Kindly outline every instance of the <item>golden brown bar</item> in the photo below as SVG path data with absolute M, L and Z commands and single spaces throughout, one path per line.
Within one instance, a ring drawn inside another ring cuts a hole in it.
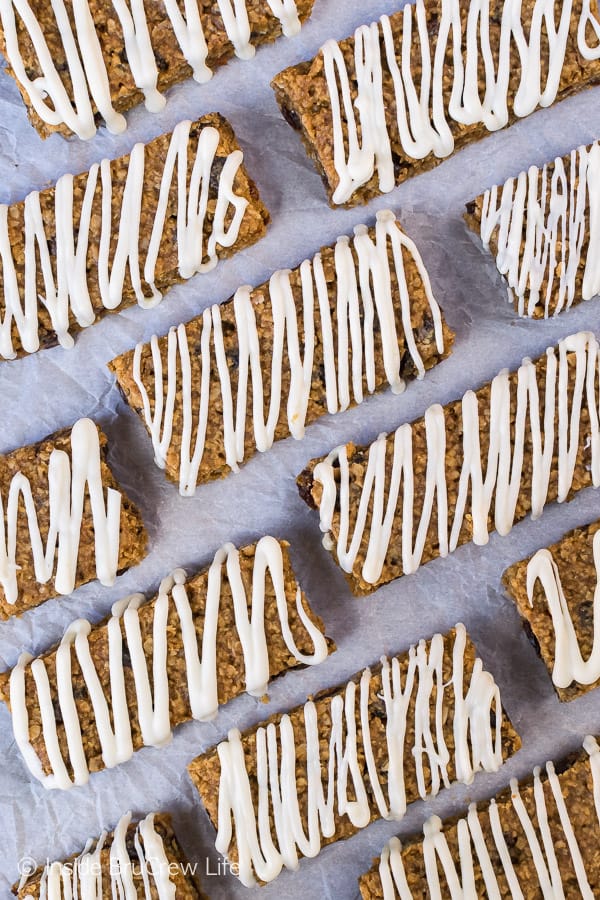
M 0 207 L 0 253 L 3 261 L 0 277 L 0 358 L 8 359 L 60 343 L 65 348 L 73 345 L 73 334 L 111 312 L 137 303 L 146 309 L 155 306 L 169 288 L 199 272 L 210 271 L 219 260 L 255 243 L 265 234 L 269 216 L 243 164 L 243 156 L 230 124 L 218 114 L 210 114 L 194 122 L 182 121 L 171 134 L 162 135 L 146 145 L 136 144 L 130 155 L 111 161 L 106 159 L 82 175 L 64 175 L 55 186 L 29 195 L 24 202 Z M 179 186 L 185 184 L 185 194 L 179 195 Z
M 114 133 L 125 130 L 123 113 L 145 100 L 148 110 L 158 112 L 166 102 L 162 94 L 175 84 L 192 77 L 201 82 L 209 80 L 213 69 L 223 65 L 236 54 L 244 58 L 252 57 L 254 47 L 300 31 L 300 24 L 310 15 L 315 0 L 285 0 L 284 6 L 276 0 L 236 0 L 234 14 L 229 1 L 203 0 L 185 4 L 185 18 L 180 4 L 162 0 L 144 0 L 143 4 L 117 6 L 116 0 L 85 0 L 84 4 L 66 0 L 61 23 L 57 14 L 61 7 L 42 0 L 9 0 L 0 11 L 0 51 L 6 56 L 8 72 L 15 78 L 33 124 L 43 138 L 57 131 L 66 135 L 76 133 L 82 140 L 92 137 L 103 120 Z M 230 8 L 227 24 L 221 11 Z
M 217 832 L 216 849 L 234 865 L 244 885 L 274 880 L 284 866 L 295 869 L 300 856 L 315 856 L 325 844 L 348 837 L 380 817 L 401 819 L 409 803 L 434 794 L 454 782 L 470 783 L 478 770 L 494 771 L 520 747 L 520 740 L 502 708 L 499 689 L 490 673 L 485 671 L 462 624 L 444 636 L 440 634 L 373 668 L 359 673 L 344 686 L 327 690 L 287 714 L 271 716 L 266 723 L 241 735 L 235 728 L 224 742 L 191 763 L 188 770 Z
M 147 553 L 147 536 L 140 514 L 119 486 L 107 462 L 108 440 L 90 419 L 81 419 L 70 429 L 59 432 L 36 443 L 0 456 L 0 502 L 2 510 L 0 526 L 0 618 L 4 619 L 21 614 L 60 594 L 70 594 L 76 587 L 97 579 L 110 586 L 117 576 L 142 560 Z
M 600 265 L 595 245 L 594 207 L 600 190 L 600 141 L 580 147 L 542 167 L 533 166 L 500 186 L 494 186 L 468 204 L 465 216 L 468 225 L 481 239 L 484 246 L 493 256 L 499 271 L 507 280 L 509 297 L 519 315 L 536 318 L 553 316 L 600 293 Z
M 389 211 L 379 213 L 375 227 L 357 226 L 353 240 L 343 237 L 294 270 L 276 272 L 268 282 L 255 289 L 242 288 L 229 301 L 151 341 L 115 359 L 110 365 L 129 404 L 141 416 L 152 439 L 156 461 L 185 496 L 193 494 L 197 485 L 227 475 L 255 453 L 288 436 L 303 437 L 304 427 L 328 412 L 337 412 L 361 402 L 369 393 L 389 387 L 398 393 L 408 379 L 419 378 L 450 353 L 453 337 L 434 298 L 425 267 L 417 248 Z M 255 404 L 259 391 L 263 399 L 257 416 Z
M 80 618 L 68 628 L 61 644 L 34 661 L 26 653 L 12 672 L 0 674 L 0 698 L 10 706 L 16 742 L 32 775 L 49 788 L 65 789 L 88 782 L 90 773 L 128 761 L 141 746 L 161 747 L 170 741 L 173 728 L 191 719 L 210 720 L 217 714 L 219 707 L 245 691 L 258 697 L 265 696 L 271 679 L 291 669 L 321 662 L 335 646 L 323 636 L 323 623 L 311 610 L 293 574 L 286 543 L 268 536 L 239 551 L 229 543 L 216 552 L 210 567 L 189 578 L 180 568 L 162 581 L 158 594 L 146 603 L 139 593 L 114 604 L 111 618 L 95 626 Z
M 131 814 L 124 815 L 112 833 L 104 833 L 96 842 L 91 842 L 87 850 L 63 862 L 51 862 L 14 887 L 18 900 L 40 900 L 48 896 L 67 899 L 73 896 L 93 896 L 97 900 L 113 900 L 116 891 L 144 900 L 156 900 L 160 897 L 173 896 L 180 900 L 207 900 L 206 895 L 201 891 L 197 865 L 190 865 L 183 854 L 172 827 L 170 817 L 163 813 L 152 813 L 139 822 L 131 822 Z
M 443 823 L 435 815 L 425 823 L 423 837 L 410 838 L 404 845 L 394 837 L 369 871 L 358 880 L 362 900 L 386 900 L 458 895 L 477 897 L 515 897 L 536 898 L 544 896 L 596 897 L 600 891 L 599 812 L 594 795 L 600 785 L 600 754 L 596 740 L 589 735 L 584 742 L 584 750 L 556 765 L 550 762 L 534 771 L 533 778 L 519 786 L 515 778 L 509 788 L 489 803 L 472 804 L 466 817 Z
M 567 500 L 584 487 L 600 485 L 600 430 L 598 420 L 598 342 L 592 333 L 583 332 L 567 337 L 535 362 L 525 359 L 517 372 L 501 371 L 490 383 L 445 406 L 430 406 L 423 418 L 380 437 L 370 446 L 342 445 L 323 458 L 312 460 L 298 478 L 299 492 L 308 505 L 319 510 L 325 544 L 344 571 L 355 594 L 367 594 L 391 580 L 417 570 L 421 564 L 451 552 L 464 543 L 486 544 L 491 530 L 506 534 L 528 514 L 539 517 L 547 503 Z
M 523 626 L 531 642 L 547 668 L 559 699 L 563 701 L 571 700 L 600 685 L 600 662 L 598 658 L 598 646 L 594 639 L 596 624 L 595 594 L 597 590 L 600 561 L 600 521 L 566 533 L 558 542 L 513 565 L 504 572 L 503 579 L 506 590 L 514 601 L 523 620 Z
M 429 0 L 420 4 L 410 4 L 375 23 L 358 28 L 353 36 L 341 41 L 328 40 L 313 59 L 285 69 L 272 82 L 283 115 L 301 137 L 322 178 L 332 205 L 363 203 L 415 175 L 433 168 L 455 151 L 528 114 L 600 81 L 600 12 L 597 0 L 566 2 L 550 7 L 541 0 L 510 5 L 509 0 L 495 0 L 486 7 L 484 29 L 482 12 L 475 0 Z M 548 27 L 561 32 L 549 47 Z M 532 75 L 539 65 L 539 80 Z

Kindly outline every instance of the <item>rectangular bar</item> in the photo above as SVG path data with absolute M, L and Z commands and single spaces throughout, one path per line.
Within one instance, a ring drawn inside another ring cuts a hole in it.
M 490 383 L 445 406 L 432 405 L 421 419 L 380 436 L 371 446 L 341 445 L 324 458 L 312 460 L 298 478 L 299 492 L 308 505 L 319 510 L 324 543 L 348 577 L 353 592 L 365 595 L 393 579 L 416 571 L 421 564 L 451 552 L 464 543 L 486 544 L 491 530 L 505 535 L 530 512 L 537 519 L 548 502 L 563 502 L 585 487 L 600 485 L 600 443 L 598 370 L 600 361 L 598 341 L 591 332 L 581 332 L 566 338 L 535 362 L 525 359 L 517 372 L 501 371 Z
M 243 164 L 243 155 L 229 123 L 217 114 L 207 115 L 195 122 L 182 121 L 171 134 L 163 135 L 146 144 L 136 144 L 130 155 L 93 165 L 87 174 L 62 176 L 54 187 L 29 194 L 24 202 L 0 206 L 0 358 L 10 359 L 55 344 L 72 347 L 74 333 L 90 325 L 111 311 L 135 304 L 152 309 L 173 284 L 215 267 L 218 261 L 254 243 L 264 235 L 269 216 Z
M 470 784 L 477 770 L 495 771 L 521 744 L 502 708 L 499 688 L 483 666 L 462 624 L 445 636 L 439 634 L 391 660 L 384 658 L 380 666 L 360 672 L 346 685 L 323 692 L 288 714 L 272 716 L 266 723 L 241 735 L 235 728 L 224 742 L 191 763 L 188 770 L 217 832 L 216 849 L 234 864 L 244 885 L 273 881 L 284 866 L 295 870 L 300 856 L 316 856 L 324 845 L 348 837 L 378 818 L 402 819 L 408 803 L 434 794 L 454 781 Z
M 444 823 L 434 815 L 425 824 L 422 837 L 410 838 L 404 845 L 396 838 L 391 839 L 368 873 L 358 879 L 362 900 L 409 900 L 426 897 L 578 897 L 593 898 L 600 894 L 600 830 L 598 798 L 600 787 L 600 752 L 596 739 L 588 735 L 583 742 L 583 750 L 556 766 L 551 762 L 534 770 L 532 779 L 520 785 L 513 778 L 510 787 L 489 803 L 471 804 L 467 816 Z
M 542 167 L 532 166 L 500 187 L 494 186 L 468 204 L 465 218 L 470 228 L 479 235 L 484 246 L 494 257 L 498 271 L 506 278 L 509 298 L 519 315 L 536 318 L 552 316 L 600 293 L 600 227 L 596 211 L 600 195 L 600 141 L 586 146 L 582 146 Z
M 314 0 L 235 0 L 235 9 L 230 0 L 186 0 L 185 9 L 173 0 L 146 0 L 132 5 L 110 0 L 52 0 L 6 0 L 0 7 L 0 51 L 6 56 L 8 72 L 15 78 L 32 123 L 44 138 L 56 131 L 88 139 L 95 134 L 98 123 L 104 121 L 110 131 L 118 134 L 128 127 L 123 113 L 145 100 L 147 111 L 159 112 L 167 102 L 163 94 L 170 87 L 190 77 L 203 84 L 212 78 L 212 70 L 228 62 L 235 55 L 244 59 L 253 58 L 256 46 L 299 33 L 302 22 L 311 14 Z
M 600 521 L 566 533 L 556 544 L 538 551 L 531 557 L 515 564 L 504 572 L 503 581 L 508 594 L 514 601 L 523 620 L 523 626 L 531 642 L 547 668 L 559 699 L 566 702 L 600 685 L 600 647 L 595 639 L 597 607 L 598 579 L 600 568 Z
M 569 0 L 551 7 L 545 0 L 530 0 L 520 3 L 498 0 L 483 5 L 475 0 L 421 0 L 358 30 L 343 41 L 328 40 L 313 59 L 280 72 L 272 84 L 284 117 L 299 133 L 322 178 L 332 205 L 364 203 L 409 178 L 436 166 L 453 152 L 553 102 L 600 81 L 600 11 L 597 0 Z
M 285 543 L 268 536 L 239 551 L 230 543 L 218 550 L 210 567 L 189 579 L 181 568 L 162 581 L 158 594 L 147 603 L 139 593 L 114 604 L 111 618 L 95 626 L 80 618 L 68 628 L 60 645 L 36 660 L 24 653 L 13 671 L 0 674 L 0 698 L 10 706 L 16 742 L 32 775 L 48 789 L 64 789 L 87 783 L 90 773 L 128 761 L 141 746 L 162 746 L 170 741 L 173 728 L 191 719 L 210 720 L 222 705 L 245 691 L 257 697 L 265 696 L 270 679 L 296 667 L 319 664 L 335 646 L 323 636 L 323 621 L 313 614 L 294 576 Z
M 76 587 L 97 579 L 104 585 L 112 586 L 117 576 L 145 558 L 147 550 L 147 535 L 139 512 L 120 487 L 107 462 L 108 439 L 90 419 L 80 419 L 72 428 L 54 434 L 35 444 L 15 450 L 0 457 L 0 619 L 17 616 L 53 597 L 70 594 Z
M 48 896 L 56 900 L 71 900 L 75 897 L 92 897 L 96 900 L 114 900 L 115 896 L 149 900 L 171 897 L 181 900 L 208 900 L 201 890 L 197 866 L 190 865 L 183 854 L 171 825 L 170 816 L 162 813 L 153 813 L 134 823 L 130 812 L 121 818 L 113 832 L 105 832 L 95 841 L 90 841 L 83 852 L 65 861 L 50 862 L 13 888 L 18 900 L 42 900 Z
M 390 211 L 378 213 L 376 227 L 356 226 L 354 240 L 344 237 L 295 269 L 278 271 L 259 288 L 241 287 L 230 301 L 206 310 L 203 315 L 113 360 L 110 365 L 129 404 L 141 416 L 152 439 L 157 463 L 172 481 L 178 481 L 181 495 L 193 495 L 198 484 L 227 475 L 258 450 L 267 451 L 274 441 L 291 435 L 300 440 L 306 426 L 327 412 L 334 413 L 360 403 L 366 395 L 389 385 L 394 393 L 402 392 L 406 379 L 420 378 L 450 352 L 453 336 L 432 293 L 425 265 L 414 243 L 406 236 Z

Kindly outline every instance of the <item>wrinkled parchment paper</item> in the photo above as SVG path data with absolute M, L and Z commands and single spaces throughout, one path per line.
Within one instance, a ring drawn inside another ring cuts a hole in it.
M 231 120 L 274 221 L 265 241 L 170 292 L 156 311 L 133 309 L 108 318 L 79 336 L 74 350 L 53 349 L 23 360 L 0 363 L 0 453 L 24 445 L 89 414 L 104 426 L 112 442 L 111 462 L 128 493 L 139 504 L 150 531 L 150 556 L 109 589 L 93 584 L 0 626 L 0 669 L 12 666 L 23 648 L 38 653 L 57 641 L 73 618 L 103 619 L 116 599 L 135 591 L 153 592 L 164 575 L 180 564 L 192 572 L 207 563 L 218 546 L 229 539 L 241 546 L 267 532 L 291 540 L 293 561 L 303 585 L 340 649 L 322 666 L 289 675 L 273 684 L 268 707 L 246 695 L 233 702 L 210 724 L 192 723 L 179 729 L 166 750 L 144 749 L 128 764 L 92 777 L 90 785 L 67 793 L 47 792 L 30 778 L 14 743 L 8 711 L 0 704 L 0 898 L 6 899 L 22 865 L 69 856 L 128 809 L 141 814 L 158 808 L 171 811 L 184 848 L 203 876 L 204 888 L 214 898 L 314 899 L 357 897 L 357 879 L 390 836 L 414 834 L 433 811 L 443 816 L 463 811 L 469 798 L 483 799 L 536 765 L 577 747 L 586 732 L 600 732 L 600 690 L 564 706 L 555 697 L 549 677 L 524 636 L 515 608 L 503 595 L 500 579 L 506 566 L 561 536 L 564 531 L 600 517 L 600 494 L 588 489 L 567 505 L 549 507 L 540 521 L 520 523 L 506 539 L 493 535 L 485 548 L 469 545 L 360 601 L 352 598 L 343 578 L 321 545 L 317 517 L 298 499 L 294 479 L 307 460 L 350 438 L 365 441 L 421 414 L 430 403 L 448 401 L 580 328 L 600 330 L 600 306 L 593 300 L 549 323 L 516 319 L 492 260 L 477 247 L 460 219 L 465 201 L 533 163 L 540 164 L 600 135 L 600 88 L 593 89 L 492 136 L 364 208 L 333 211 L 327 205 L 323 189 L 296 136 L 280 116 L 268 81 L 283 67 L 313 55 L 326 37 L 345 37 L 357 25 L 399 6 L 391 0 L 317 0 L 314 15 L 299 37 L 259 51 L 253 62 L 234 61 L 203 87 L 191 82 L 172 90 L 164 113 L 153 116 L 140 107 L 129 115 L 130 129 L 116 139 L 103 130 L 87 145 L 55 136 L 44 143 L 29 125 L 15 85 L 0 71 L 0 202 L 18 201 L 30 190 L 48 185 L 65 172 L 83 171 L 105 155 L 116 156 L 174 126 L 180 119 L 218 110 Z M 194 499 L 182 499 L 154 465 L 150 444 L 141 423 L 120 398 L 105 364 L 114 356 L 231 295 L 241 283 L 259 284 L 277 267 L 292 266 L 385 207 L 394 209 L 423 253 L 437 296 L 458 336 L 453 356 L 401 396 L 382 394 L 349 413 L 320 420 L 301 443 L 290 438 L 245 466 L 239 475 L 199 489 Z M 286 872 L 270 887 L 248 891 L 220 868 L 211 826 L 185 773 L 187 761 L 224 737 L 231 726 L 248 727 L 270 714 L 303 702 L 309 693 L 340 682 L 359 668 L 461 620 L 465 622 L 485 662 L 501 686 L 505 706 L 523 738 L 524 749 L 494 777 L 479 776 L 470 788 L 453 788 L 432 801 L 413 805 L 402 823 L 376 823 L 348 841 L 328 847 L 316 860 L 303 860 L 297 873 Z

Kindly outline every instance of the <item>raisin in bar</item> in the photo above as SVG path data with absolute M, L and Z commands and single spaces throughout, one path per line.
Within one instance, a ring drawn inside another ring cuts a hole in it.
M 295 269 L 277 271 L 268 282 L 255 289 L 241 287 L 230 301 L 206 310 L 204 314 L 114 360 L 110 365 L 129 404 L 142 418 L 152 438 L 156 462 L 179 487 L 181 495 L 193 495 L 198 484 L 227 475 L 257 451 L 269 450 L 274 441 L 290 435 L 302 439 L 305 426 L 327 412 L 335 413 L 362 402 L 364 396 L 387 386 L 400 394 L 407 379 L 420 378 L 450 352 L 453 336 L 432 293 L 428 275 L 418 250 L 389 211 L 379 212 L 375 227 L 357 226 L 353 240 L 343 236 Z
M 268 214 L 243 166 L 243 155 L 229 123 L 216 113 L 194 122 L 182 121 L 171 134 L 162 135 L 146 145 L 137 143 L 130 154 L 113 161 L 106 159 L 79 176 L 64 175 L 53 188 L 29 194 L 22 203 L 0 207 L 0 358 L 8 359 L 59 343 L 64 347 L 73 346 L 73 333 L 88 326 L 108 312 L 135 304 L 152 309 L 173 284 L 214 268 L 218 261 L 252 244 L 265 235 Z
M 88 782 L 90 773 L 125 762 L 142 746 L 162 747 L 170 741 L 173 727 L 190 720 L 210 720 L 222 705 L 243 692 L 264 697 L 270 679 L 296 667 L 319 664 L 334 645 L 324 637 L 322 621 L 312 613 L 292 571 L 286 544 L 268 536 L 239 551 L 230 543 L 218 550 L 209 568 L 188 579 L 180 568 L 164 579 L 156 596 L 148 603 L 139 593 L 114 604 L 111 618 L 95 627 L 81 618 L 70 625 L 60 645 L 36 660 L 24 653 L 12 672 L 0 674 L 0 696 L 11 708 L 14 738 L 32 775 L 48 789 L 68 789 Z
M 116 897 L 139 898 L 143 900 L 172 897 L 178 900 L 207 900 L 194 873 L 194 867 L 185 858 L 173 830 L 169 816 L 163 813 L 151 813 L 139 822 L 132 822 L 132 813 L 127 813 L 120 820 L 112 833 L 105 832 L 96 840 L 88 842 L 84 852 L 65 861 L 49 862 L 14 888 L 18 900 L 43 900 L 48 897 L 57 900 L 70 900 L 77 897 L 92 897 L 96 900 L 112 900 Z
M 514 778 L 509 789 L 488 803 L 471 804 L 467 816 L 444 823 L 434 815 L 425 824 L 422 836 L 404 842 L 392 837 L 372 867 L 359 881 L 362 900 L 411 900 L 426 897 L 545 897 L 592 898 L 600 895 L 600 855 L 597 850 L 600 839 L 600 751 L 595 737 L 587 736 L 581 752 L 557 765 L 550 762 L 534 770 L 532 779 L 520 785 Z
M 380 436 L 370 446 L 340 445 L 324 458 L 313 460 L 297 479 L 301 498 L 318 511 L 325 544 L 346 575 L 354 593 L 366 594 L 402 575 L 415 572 L 421 564 L 451 552 L 464 543 L 486 544 L 493 529 L 504 535 L 530 512 L 537 519 L 548 502 L 569 500 L 574 493 L 590 485 L 600 486 L 600 438 L 598 382 L 599 346 L 594 334 L 584 331 L 566 338 L 535 362 L 526 358 L 516 372 L 501 371 L 490 383 L 445 406 L 434 404 L 421 419 Z
M 234 728 L 224 742 L 191 763 L 188 770 L 217 831 L 216 849 L 234 864 L 244 885 L 274 880 L 285 866 L 295 870 L 300 856 L 316 857 L 323 845 L 346 838 L 378 818 L 402 819 L 408 803 L 433 795 L 454 782 L 470 784 L 477 771 L 495 771 L 521 744 L 502 708 L 499 687 L 483 666 L 462 624 L 448 634 L 438 635 L 391 659 L 383 658 L 380 666 L 362 671 L 342 687 L 327 691 L 287 714 L 272 716 L 266 723 L 242 735 Z
M 420 0 L 369 25 L 359 26 L 354 35 L 343 41 L 328 40 L 313 59 L 282 71 L 272 83 L 284 117 L 301 134 L 308 153 L 321 175 L 332 205 L 364 203 L 412 176 L 433 168 L 456 150 L 580 89 L 600 82 L 600 12 L 597 0 L 568 0 L 552 7 L 544 0 L 513 3 L 508 0 L 494 0 L 487 6 L 475 0 Z
M 503 582 L 508 593 L 514 601 L 523 620 L 523 625 L 530 639 L 547 668 L 558 696 L 563 701 L 570 700 L 600 685 L 600 648 L 595 640 L 596 620 L 596 597 L 600 567 L 600 521 L 567 533 L 554 545 L 540 550 L 531 557 L 513 565 L 503 574 Z
M 43 138 L 56 131 L 86 139 L 95 135 L 98 123 L 104 121 L 111 132 L 120 134 L 126 127 L 124 112 L 144 101 L 149 112 L 160 112 L 166 102 L 163 92 L 175 84 L 191 77 L 203 84 L 211 78 L 213 69 L 224 64 L 235 55 L 243 59 L 253 58 L 256 46 L 299 33 L 302 23 L 311 14 L 314 0 L 234 0 L 185 0 L 185 13 L 177 0 L 128 4 L 114 0 L 83 0 L 75 3 L 62 0 L 7 0 L 0 5 L 0 50 L 5 56 L 9 73 L 15 78 L 33 124 Z
M 35 444 L 18 449 L 0 457 L 0 619 L 17 616 L 50 598 L 71 593 L 76 587 L 97 579 L 104 585 L 112 586 L 117 575 L 140 562 L 146 556 L 147 536 L 139 512 L 122 491 L 107 462 L 107 438 L 90 419 L 80 419 L 71 429 L 56 433 Z
M 479 235 L 485 248 L 492 253 L 499 271 L 506 279 L 509 297 L 519 315 L 536 318 L 552 316 L 600 293 L 600 256 L 597 251 L 595 212 L 600 194 L 600 141 L 586 147 L 582 146 L 542 167 L 533 166 L 499 186 L 494 186 L 468 204 L 465 218 L 470 228 Z

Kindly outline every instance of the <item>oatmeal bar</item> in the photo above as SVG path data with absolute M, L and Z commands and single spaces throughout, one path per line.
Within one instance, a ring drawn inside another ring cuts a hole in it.
M 341 445 L 326 457 L 313 460 L 298 478 L 299 492 L 308 505 L 319 510 L 325 544 L 344 571 L 355 594 L 366 594 L 401 575 L 415 572 L 422 563 L 447 554 L 468 541 L 484 546 L 494 529 L 504 536 L 529 513 L 537 519 L 548 502 L 564 502 L 583 487 L 600 485 L 600 438 L 598 382 L 599 346 L 594 334 L 584 331 L 566 338 L 535 362 L 525 359 L 517 372 L 502 371 L 488 384 L 443 407 L 437 403 L 429 408 L 423 418 L 381 436 L 369 446 Z
M 35 444 L 18 449 L 0 457 L 0 619 L 17 616 L 50 598 L 71 593 L 76 587 L 97 579 L 104 585 L 112 586 L 117 575 L 140 562 L 146 555 L 147 537 L 139 512 L 122 491 L 107 462 L 107 438 L 90 419 L 80 419 L 71 429 L 56 433 Z
M 157 595 L 147 603 L 139 593 L 114 604 L 111 618 L 95 626 L 80 618 L 68 628 L 60 645 L 36 660 L 24 653 L 11 673 L 0 674 L 0 696 L 11 708 L 15 740 L 32 775 L 49 788 L 65 789 L 87 783 L 90 773 L 128 761 L 141 746 L 162 747 L 170 741 L 173 727 L 190 720 L 214 719 L 219 707 L 244 691 L 263 698 L 270 679 L 293 668 L 321 663 L 334 645 L 323 636 L 323 623 L 311 611 L 293 573 L 286 544 L 268 536 L 239 551 L 230 543 L 222 546 L 208 569 L 188 579 L 181 568 L 163 580 Z
M 362 900 L 386 900 L 431 897 L 537 897 L 593 898 L 600 895 L 600 828 L 598 798 L 600 787 L 600 752 L 596 739 L 590 736 L 584 739 L 583 751 L 555 766 L 551 761 L 534 770 L 533 778 L 521 785 L 513 778 L 509 789 L 487 803 L 471 804 L 467 816 L 444 823 L 434 815 L 425 824 L 422 837 L 416 837 L 403 844 L 396 838 L 391 839 L 369 872 L 358 879 Z
M 596 597 L 600 567 L 600 521 L 567 533 L 555 545 L 540 550 L 531 557 L 515 564 L 504 573 L 503 581 L 523 620 L 523 625 L 530 639 L 550 673 L 558 697 L 563 701 L 570 700 L 600 685 L 600 649 L 595 638 Z
M 227 475 L 258 450 L 267 451 L 275 440 L 291 435 L 301 440 L 305 426 L 327 412 L 335 413 L 361 402 L 365 395 L 389 385 L 394 393 L 401 393 L 407 379 L 420 378 L 450 352 L 453 335 L 444 321 L 419 252 L 389 211 L 379 212 L 375 227 L 356 226 L 353 241 L 345 236 L 293 270 L 277 271 L 268 282 L 255 289 L 243 287 L 226 303 L 207 309 L 204 314 L 112 361 L 111 367 L 128 402 L 144 421 L 152 439 L 156 461 L 171 480 L 178 481 L 181 495 L 193 495 L 198 484 Z
M 499 688 L 481 663 L 463 625 L 458 625 L 447 636 L 437 635 L 371 670 L 365 669 L 342 687 L 326 691 L 288 714 L 272 716 L 266 723 L 242 735 L 234 728 L 224 742 L 191 763 L 188 770 L 217 831 L 216 850 L 235 864 L 244 885 L 274 880 L 284 866 L 295 869 L 301 856 L 315 857 L 323 845 L 348 837 L 378 818 L 401 820 L 409 802 L 435 795 L 453 782 L 470 784 L 477 771 L 495 771 L 521 744 L 502 708 Z
M 206 900 L 176 838 L 168 815 L 154 812 L 138 822 L 132 822 L 132 813 L 126 813 L 111 833 L 104 832 L 97 840 L 88 842 L 83 852 L 65 861 L 50 862 L 13 888 L 18 900 L 43 900 L 48 897 L 58 900 L 71 900 L 78 897 L 100 900 L 114 900 L 115 896 L 148 900 L 171 897 L 181 900 Z
M 102 121 L 112 133 L 124 132 L 127 124 L 123 113 L 144 101 L 148 111 L 159 112 L 165 105 L 164 90 L 191 77 L 201 84 L 210 80 L 213 69 L 224 64 L 235 55 L 243 59 L 253 58 L 256 46 L 273 41 L 282 35 L 289 37 L 299 33 L 302 22 L 310 16 L 315 0 L 233 0 L 199 0 L 186 0 L 185 7 L 177 0 L 146 0 L 142 3 L 124 3 L 120 0 L 4 0 L 0 5 L 0 50 L 6 58 L 8 71 L 15 78 L 32 122 L 43 138 L 55 131 L 85 139 L 91 138 Z
M 598 251 L 599 234 L 595 211 L 600 193 L 600 141 L 586 147 L 582 146 L 542 167 L 532 166 L 500 187 L 494 186 L 468 204 L 465 218 L 470 228 L 480 236 L 483 244 L 494 256 L 498 270 L 507 280 L 509 298 L 519 315 L 536 318 L 552 316 L 600 293 L 600 255 Z
M 215 267 L 218 260 L 254 243 L 264 235 L 269 216 L 243 166 L 243 155 L 229 123 L 216 113 L 194 122 L 182 121 L 173 131 L 146 144 L 136 144 L 130 155 L 112 161 L 105 159 L 82 175 L 61 177 L 55 187 L 29 194 L 23 202 L 0 207 L 0 358 L 8 359 L 60 343 L 64 348 L 73 346 L 73 333 L 92 324 L 108 312 L 135 304 L 152 309 L 173 284 Z
M 274 78 L 273 87 L 284 117 L 301 136 L 322 177 L 332 205 L 364 203 L 409 178 L 434 167 L 457 149 L 583 88 L 600 82 L 600 11 L 597 0 L 570 0 L 552 5 L 545 0 L 527 0 L 521 3 L 498 0 L 484 5 L 474 0 L 419 0 L 369 25 L 360 26 L 352 37 L 342 41 L 328 40 L 313 59 L 287 69 Z

